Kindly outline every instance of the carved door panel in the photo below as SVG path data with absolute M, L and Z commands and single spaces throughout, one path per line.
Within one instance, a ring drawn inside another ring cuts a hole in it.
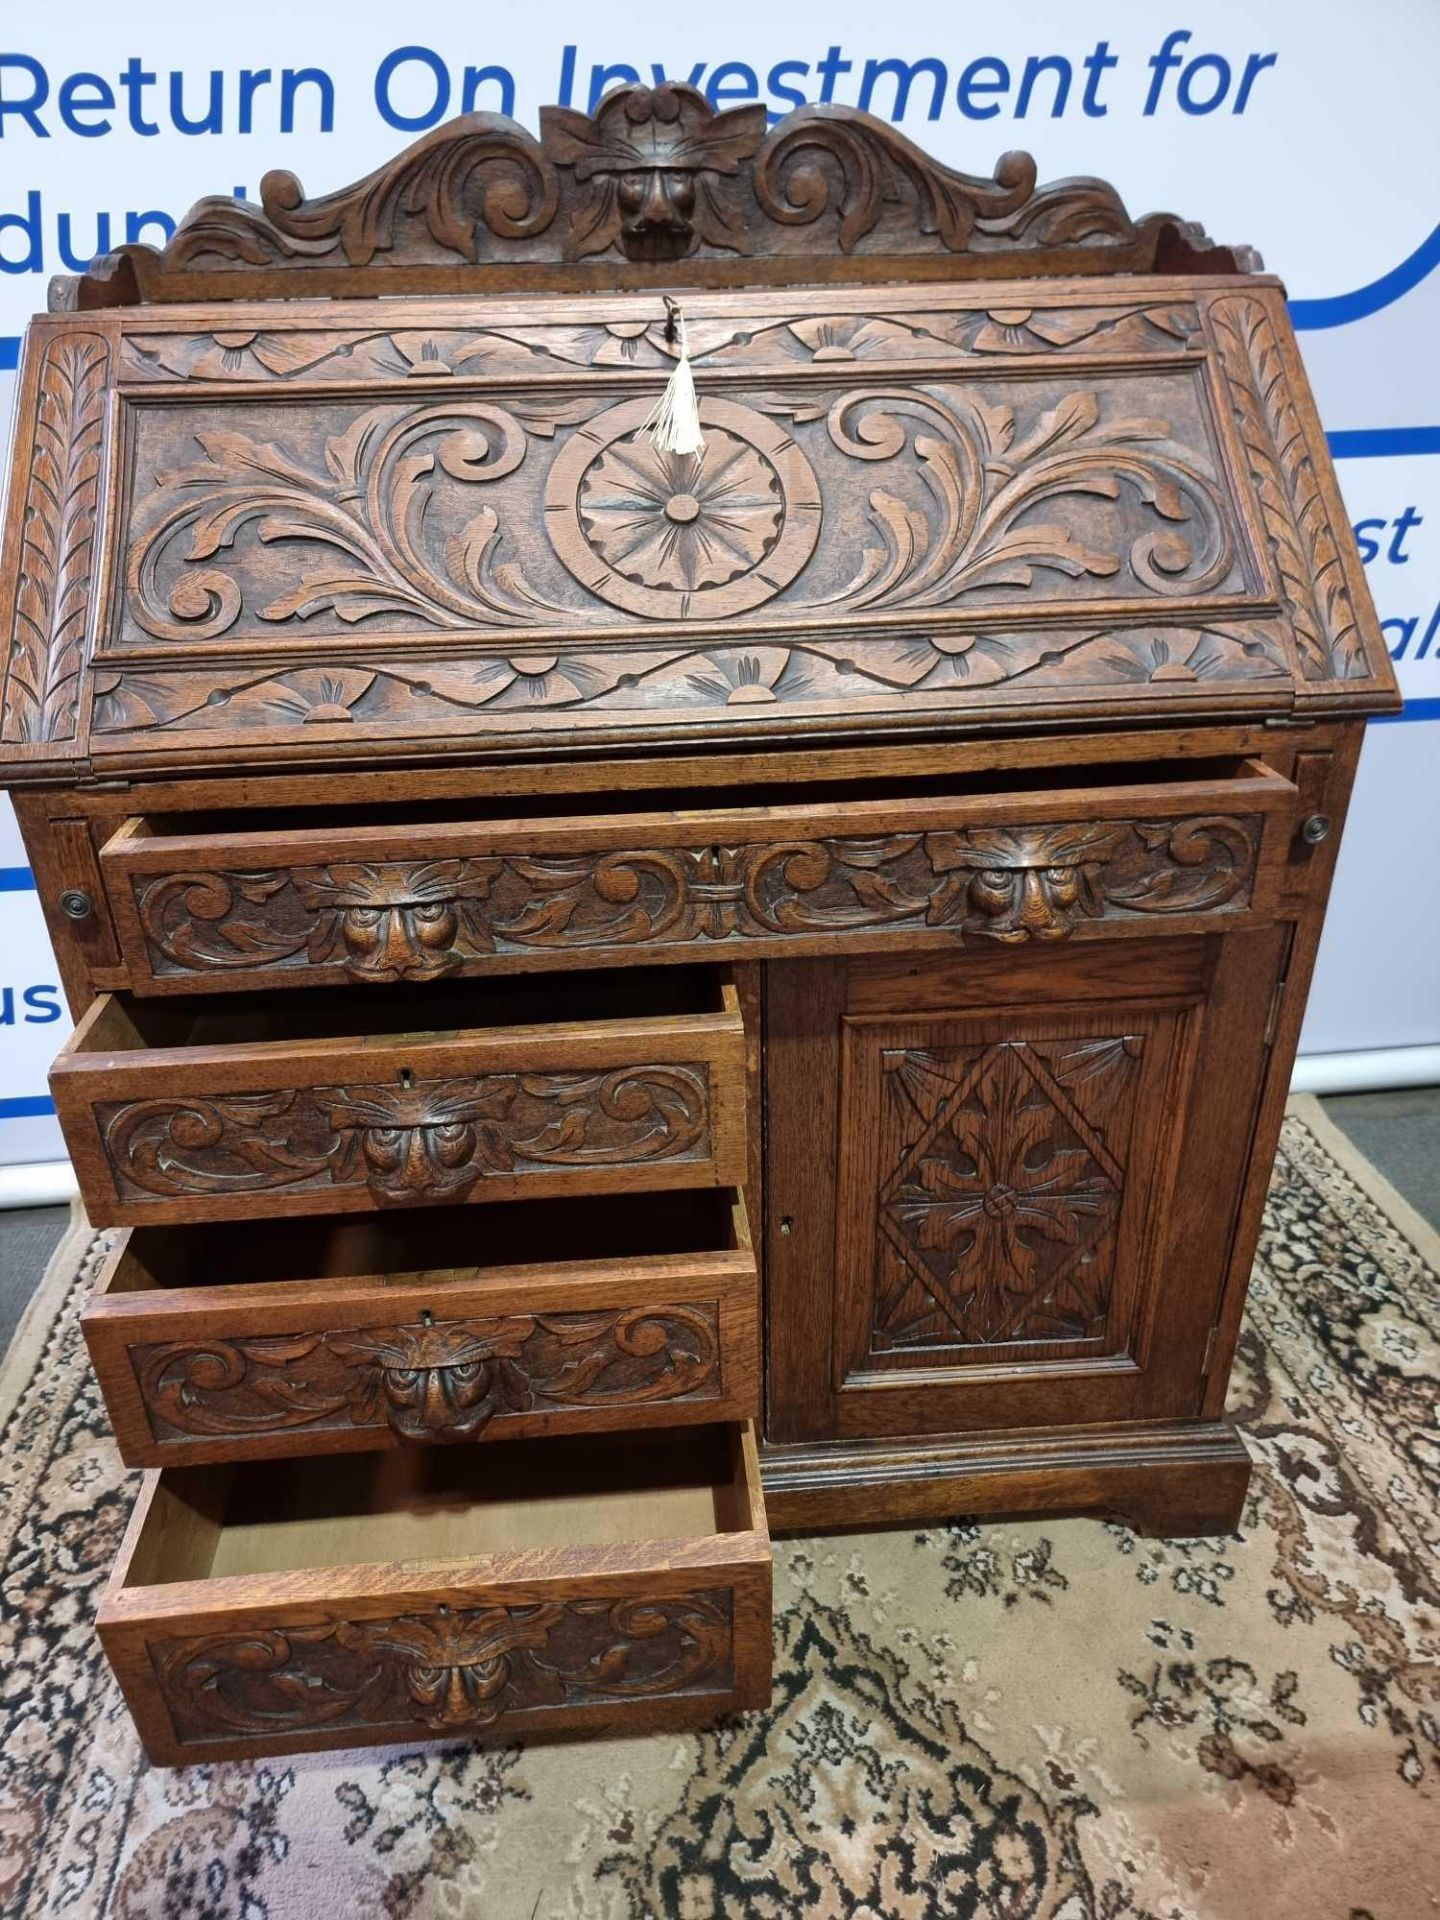
M 769 1000 L 769 1438 L 774 1441 L 1177 1418 L 1197 1412 L 1231 1234 L 1230 1200 L 1240 1186 L 1264 1062 L 1266 1022 L 1289 934 L 1272 930 L 1164 943 L 1139 952 L 1121 946 L 961 955 L 949 960 L 772 967 Z

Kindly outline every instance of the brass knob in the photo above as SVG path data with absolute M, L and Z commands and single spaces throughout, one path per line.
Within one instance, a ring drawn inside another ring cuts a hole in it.
M 1329 838 L 1333 829 L 1333 821 L 1329 815 L 1322 813 L 1316 813 L 1307 817 L 1303 822 L 1300 829 L 1302 839 L 1308 844 L 1314 846 L 1322 843 Z
M 94 909 L 94 904 L 90 894 L 80 889 L 66 889 L 59 897 L 58 905 L 63 914 L 73 920 L 80 921 L 90 916 Z

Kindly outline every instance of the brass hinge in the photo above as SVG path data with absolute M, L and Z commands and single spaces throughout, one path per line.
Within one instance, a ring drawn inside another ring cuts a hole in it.
M 1220 1330 L 1217 1322 L 1210 1329 L 1202 1361 L 1201 1371 L 1202 1377 L 1208 1377 L 1212 1368 Z
M 1274 986 L 1263 1035 L 1262 1045 L 1268 1049 L 1274 1045 L 1278 1030 L 1287 981 L 1282 977 Z

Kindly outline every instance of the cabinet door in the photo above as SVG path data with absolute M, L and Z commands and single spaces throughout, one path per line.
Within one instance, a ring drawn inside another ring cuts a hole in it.
M 1266 1031 L 1290 933 L 1274 928 L 1219 937 L 981 952 L 931 959 L 775 964 L 770 970 L 767 1013 L 768 1438 L 775 1442 L 1173 1418 L 1197 1414 L 1266 1057 Z

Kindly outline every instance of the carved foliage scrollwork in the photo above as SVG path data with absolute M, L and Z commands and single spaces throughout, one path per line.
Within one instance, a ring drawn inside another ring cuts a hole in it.
M 507 1414 L 644 1405 L 718 1394 L 720 1349 L 716 1306 L 711 1302 L 602 1311 L 503 1315 L 343 1330 L 141 1345 L 131 1349 L 132 1362 L 156 1439 L 390 1426 L 402 1438 L 432 1442 L 476 1439 Z
M 28 743 L 73 738 L 95 559 L 96 528 L 109 358 L 107 340 L 94 333 L 72 332 L 47 342 L 39 370 L 29 471 L 24 483 L 13 635 L 5 670 L 0 738 Z
M 273 1736 L 338 1727 L 424 1726 L 438 1732 L 488 1729 L 507 1716 L 594 1703 L 618 1703 L 662 1694 L 725 1693 L 733 1681 L 733 1594 L 719 1587 L 672 1599 L 585 1599 L 455 1610 L 440 1606 L 426 1613 L 357 1621 L 329 1615 L 308 1625 L 154 1640 L 150 1657 L 178 1739 L 193 1743 L 235 1735 Z
M 1262 824 L 1256 816 L 1196 816 L 1179 820 L 1065 823 L 566 855 L 508 854 L 435 862 L 143 877 L 133 882 L 138 916 L 155 976 L 200 975 L 211 969 L 262 971 L 337 964 L 356 978 L 433 978 L 498 954 L 778 940 L 798 935 L 842 935 L 878 929 L 939 928 L 1004 942 L 1060 937 L 1093 920 L 1243 910 L 1249 903 Z
M 938 608 L 981 585 L 1029 588 L 1037 566 L 1072 577 L 1121 575 L 1150 592 L 1204 594 L 1225 579 L 1233 560 L 1233 540 L 1215 485 L 1191 462 L 1152 444 L 1168 440 L 1172 425 L 1165 419 L 1106 415 L 1095 391 L 1076 390 L 1020 427 L 1014 406 L 899 385 L 833 394 L 760 397 L 756 404 L 800 422 L 824 415 L 829 438 L 844 455 L 865 462 L 887 462 L 911 448 L 939 514 L 918 511 L 913 500 L 882 489 L 871 494 L 872 522 L 883 544 L 865 550 L 859 570 L 832 594 L 802 602 L 803 609 Z M 1127 487 L 1157 521 L 1099 546 L 1086 544 L 1065 522 L 1035 523 L 1030 514 L 1052 500 L 1087 496 L 1116 500 Z
M 323 473 L 298 432 L 294 447 L 211 427 L 195 430 L 203 460 L 155 472 L 160 509 L 133 537 L 126 570 L 128 615 L 155 641 L 203 640 L 327 614 L 343 625 L 397 615 L 443 631 L 582 628 L 620 612 L 671 623 L 735 617 L 781 600 L 767 619 L 900 611 L 932 616 L 981 591 L 993 605 L 1044 575 L 1105 582 L 1106 592 L 1134 600 L 1213 591 L 1228 582 L 1236 554 L 1229 512 L 1203 459 L 1176 449 L 1172 420 L 1120 413 L 1109 390 L 1078 387 L 1049 402 L 1017 393 L 1016 404 L 965 387 L 894 383 L 702 399 L 708 445 L 691 456 L 660 454 L 633 439 L 650 406 L 644 398 L 598 409 L 585 395 L 367 408 L 323 440 Z M 835 459 L 881 468 L 857 565 L 835 554 L 810 576 L 828 488 L 840 498 Z M 495 487 L 522 466 L 530 435 L 577 427 L 528 494 L 503 489 L 473 513 L 456 502 L 455 487 Z M 537 489 L 554 557 L 566 572 L 537 585 L 543 553 L 519 564 Z M 802 447 L 777 417 L 803 428 L 824 424 Z
M 381 1083 L 214 1096 L 180 1094 L 98 1103 L 94 1113 L 121 1194 L 130 1200 L 234 1195 L 322 1189 L 367 1193 L 378 1205 L 462 1201 L 488 1176 L 545 1172 L 549 1169 L 615 1167 L 676 1158 L 703 1158 L 710 1150 L 710 1089 L 706 1066 L 636 1065 L 599 1073 L 502 1073 L 392 1085 Z
M 252 523 L 260 543 L 299 542 L 321 554 L 323 565 L 251 611 L 263 622 L 304 620 L 324 608 L 349 625 L 380 612 L 401 613 L 440 629 L 525 625 L 575 612 L 543 602 L 513 570 L 493 563 L 499 524 L 494 508 L 485 505 L 439 553 L 424 543 L 423 522 L 437 472 L 464 484 L 490 484 L 515 471 L 527 453 L 526 431 L 549 437 L 562 421 L 583 418 L 591 409 L 586 399 L 515 398 L 506 407 L 473 400 L 398 412 L 382 407 L 367 409 L 325 442 L 323 474 L 288 449 L 227 429 L 196 432 L 203 459 L 156 475 L 158 485 L 173 502 L 131 547 L 127 564 L 127 595 L 134 617 L 156 640 L 210 639 L 229 631 L 241 614 L 245 596 L 235 572 L 212 563 Z
M 991 179 L 967 174 L 935 161 L 886 121 L 849 107 L 804 105 L 767 133 L 767 111 L 759 102 L 717 111 L 697 88 L 669 82 L 612 90 L 590 116 L 567 106 L 541 108 L 539 141 L 506 116 L 474 112 L 431 131 L 385 166 L 348 188 L 308 201 L 293 174 L 273 171 L 261 181 L 260 206 L 216 197 L 200 202 L 162 251 L 131 244 L 98 264 L 86 278 L 90 303 L 117 297 L 112 281 L 129 279 L 148 292 L 191 273 L 284 266 L 292 270 L 610 259 L 658 265 L 688 257 L 948 252 L 1102 251 L 1119 266 L 1151 266 L 1162 235 L 1179 230 L 1171 215 L 1132 221 L 1112 186 L 1094 179 L 1070 179 L 1039 188 L 1031 156 L 1008 152 Z M 1246 250 L 1215 250 L 1213 264 L 1233 268 L 1254 264 Z M 1204 267 L 1205 236 L 1185 230 L 1193 258 Z
M 477 258 L 492 238 L 518 242 L 547 230 L 559 206 L 557 175 L 537 141 L 517 124 L 500 116 L 474 115 L 437 129 L 357 184 L 309 201 L 293 173 L 272 169 L 261 179 L 260 206 L 216 196 L 202 200 L 176 231 L 162 254 L 167 271 L 227 261 L 236 265 L 319 264 L 338 258 L 355 268 L 413 242 L 414 223 L 420 223 L 434 248 L 453 257 Z

